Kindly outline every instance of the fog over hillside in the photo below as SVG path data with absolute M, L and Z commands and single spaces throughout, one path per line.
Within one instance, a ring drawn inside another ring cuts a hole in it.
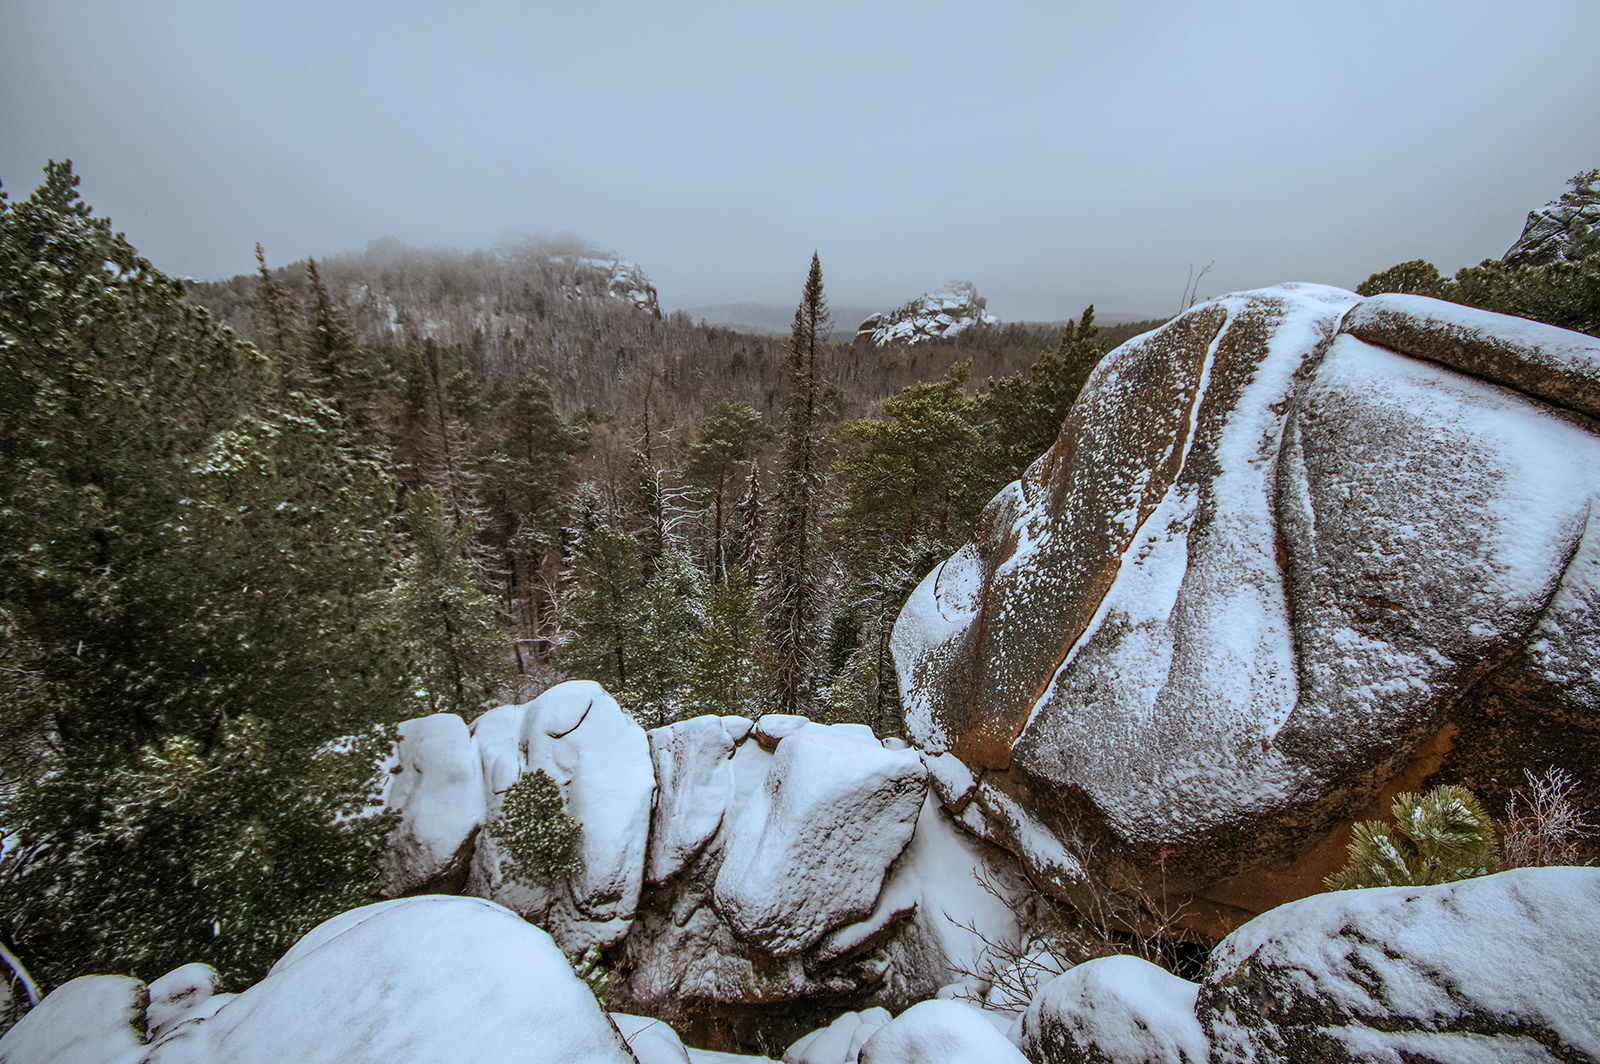
M 1450 273 L 1509 246 L 1524 211 L 1600 155 L 1600 67 L 1591 60 L 1600 8 L 1580 0 L 1315 6 L 1240 0 L 1221 9 L 1166 0 L 1129 7 L 1078 2 L 974 10 L 946 2 L 760 9 L 714 0 L 654 10 L 490 2 L 444 15 L 406 0 L 383 11 L 297 0 L 269 9 L 90 2 L 10 5 L 0 60 L 0 94 L 8 102 L 0 174 L 14 195 L 32 188 L 46 159 L 74 158 L 88 198 L 167 272 L 212 280 L 249 270 L 255 241 L 278 263 L 357 249 L 388 232 L 413 246 L 490 247 L 507 233 L 576 232 L 643 265 L 668 307 L 793 303 L 812 251 L 819 252 L 837 304 L 884 310 L 957 277 L 974 282 L 1000 320 L 1062 321 L 1088 305 L 1141 318 L 1176 314 L 1189 274 L 1213 262 L 1202 297 L 1294 279 L 1351 286 L 1386 264 L 1425 257 Z

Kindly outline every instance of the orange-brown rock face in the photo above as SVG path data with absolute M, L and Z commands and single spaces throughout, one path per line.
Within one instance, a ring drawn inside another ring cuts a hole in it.
M 1322 286 L 1288 285 L 1209 302 L 1109 355 L 1073 408 L 1053 449 L 991 503 L 973 540 L 926 579 L 903 611 L 894 636 L 910 735 L 926 749 L 954 753 L 979 777 L 964 822 L 1013 850 L 1066 896 L 1082 875 L 1192 894 L 1199 927 L 1214 934 L 1269 905 L 1311 892 L 1342 859 L 1342 828 L 1396 789 L 1451 778 L 1476 787 L 1493 804 L 1527 767 L 1562 766 L 1589 780 L 1600 765 L 1600 533 L 1590 518 L 1600 481 L 1600 340 L 1414 296 L 1358 297 Z

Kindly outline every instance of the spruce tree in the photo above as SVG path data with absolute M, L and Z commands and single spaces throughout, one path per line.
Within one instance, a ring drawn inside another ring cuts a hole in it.
M 94 971 L 127 971 L 148 979 L 187 961 L 210 961 L 232 980 L 254 979 L 308 926 L 365 898 L 385 825 L 359 813 L 373 801 L 376 728 L 397 721 L 402 708 L 399 660 L 372 620 L 395 546 L 387 523 L 394 492 L 381 467 L 353 453 L 342 427 L 322 404 L 280 390 L 270 362 L 214 323 L 78 199 L 69 165 L 50 165 L 43 185 L 23 203 L 0 200 L 0 636 L 9 671 L 0 672 L 0 705 L 20 709 L 25 732 L 5 742 L 7 800 L 0 803 L 0 935 L 47 984 Z
M 639 624 L 633 661 L 630 694 L 635 712 L 643 719 L 663 724 L 676 717 L 685 673 L 694 652 L 694 640 L 705 624 L 705 579 L 684 550 L 672 547 L 663 554 L 656 572 L 643 589 L 639 599 Z
M 725 544 L 725 511 L 730 482 L 736 480 L 744 468 L 772 438 L 773 433 L 755 410 L 747 404 L 724 400 L 719 402 L 691 428 L 680 471 L 686 481 L 710 493 L 714 516 L 710 552 L 711 578 L 720 583 L 727 568 Z
M 788 357 L 789 386 L 782 437 L 782 452 L 772 507 L 771 560 L 765 598 L 775 657 L 775 696 L 779 712 L 809 715 L 817 711 L 816 668 L 820 597 L 817 534 L 822 486 L 818 422 L 819 356 L 828 339 L 830 325 L 819 259 L 815 253 L 793 322 Z
M 405 516 L 406 550 L 395 586 L 389 591 L 386 616 L 391 634 L 407 654 L 409 688 L 417 713 L 453 712 L 471 721 L 509 680 L 506 641 L 500 629 L 494 601 L 482 592 L 474 568 L 447 525 L 439 499 L 430 485 L 409 493 Z
M 705 599 L 704 624 L 694 636 L 690 649 L 690 659 L 683 680 L 682 717 L 704 714 L 753 716 L 751 705 L 762 686 L 761 669 L 766 657 L 767 644 L 765 631 L 756 612 L 754 591 L 742 571 L 736 564 L 727 570 L 724 581 L 710 590 Z
M 260 319 L 260 333 L 265 337 L 266 352 L 276 365 L 281 391 L 286 392 L 303 390 L 307 385 L 302 346 L 302 330 L 295 307 L 285 290 L 268 269 L 262 245 L 258 242 L 255 247 L 258 270 L 257 295 L 257 312 Z
M 634 656 L 638 646 L 642 576 L 638 545 L 631 536 L 610 524 L 597 523 L 581 537 L 558 613 L 562 628 L 572 635 L 557 653 L 556 663 L 567 675 L 599 681 L 621 701 L 629 697 L 634 674 Z

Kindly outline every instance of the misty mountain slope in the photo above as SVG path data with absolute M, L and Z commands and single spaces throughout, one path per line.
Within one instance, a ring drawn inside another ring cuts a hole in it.
M 662 314 L 653 284 L 641 267 L 576 240 L 503 244 L 489 250 L 418 249 L 385 239 L 360 252 L 318 259 L 318 269 L 334 302 L 362 343 L 395 353 L 428 340 L 451 352 L 455 364 L 482 379 L 513 379 L 536 372 L 549 382 L 557 407 L 569 413 L 587 406 L 630 418 L 640 416 L 648 402 L 650 421 L 667 425 L 698 416 L 718 400 L 744 401 L 774 420 L 787 383 L 785 363 L 792 310 L 764 304 L 730 304 Z M 971 359 L 974 383 L 1023 370 L 1060 339 L 1057 325 L 1012 323 L 979 327 L 910 348 L 903 343 L 870 349 L 847 346 L 827 349 L 819 366 L 826 408 L 839 417 L 870 414 L 879 400 L 918 380 L 938 379 L 955 363 Z M 266 338 L 256 275 L 239 275 L 221 282 L 188 282 L 189 296 L 260 347 Z M 275 268 L 270 273 L 302 310 L 314 302 L 305 262 Z M 841 306 L 832 317 L 845 338 L 867 308 Z

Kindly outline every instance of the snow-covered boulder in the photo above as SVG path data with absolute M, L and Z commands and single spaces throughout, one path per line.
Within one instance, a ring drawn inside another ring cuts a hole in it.
M 223 1002 L 213 1001 L 219 996 L 220 976 L 212 966 L 202 963 L 191 963 L 182 966 L 151 982 L 148 987 L 149 1002 L 146 1011 L 146 1021 L 151 1041 L 159 1041 L 187 1022 L 202 1017 L 209 1017 Z M 226 1000 L 234 995 L 220 995 Z
M 913 343 L 937 337 L 953 336 L 976 324 L 998 324 L 998 319 L 987 311 L 985 299 L 977 294 L 975 286 L 966 281 L 954 281 L 937 291 L 926 293 L 891 311 L 870 315 L 858 328 L 856 342 L 882 346 Z
M 570 893 L 579 915 L 598 922 L 631 918 L 636 907 L 643 874 L 655 780 L 649 745 L 643 729 L 594 681 L 570 681 L 549 689 L 531 704 L 522 736 L 529 771 L 544 769 L 562 789 L 567 811 L 582 825 L 580 874 L 570 883 Z
M 780 742 L 765 784 L 738 813 L 732 825 L 713 894 L 718 909 L 737 935 L 780 957 L 805 950 L 832 929 L 871 913 L 888 869 L 910 841 L 927 788 L 927 773 L 915 751 L 891 751 L 836 729 L 816 726 L 801 730 Z
M 1440 886 L 1339 891 L 1303 899 L 1258 917 L 1224 939 L 1214 952 L 1199 991 L 1197 1011 L 1211 1038 L 1213 1063 L 1289 1064 L 1307 1060 L 1508 1062 L 1600 1060 L 1600 868 L 1520 869 Z
M 258 983 L 230 1000 L 207 1020 L 184 1026 L 150 1052 L 144 1064 L 322 1064 L 449 1064 L 468 1060 L 485 1064 L 634 1064 L 622 1037 L 548 935 L 501 907 L 479 899 L 429 895 L 382 903 L 341 915 L 334 926 L 315 929 Z
M 489 711 L 495 719 L 477 729 L 478 759 L 498 782 L 509 779 L 512 764 L 520 775 L 543 770 L 560 788 L 564 810 L 581 826 L 577 870 L 560 884 L 523 883 L 509 873 L 492 838 L 480 837 L 467 886 L 470 892 L 505 904 L 547 928 L 569 953 L 581 953 L 591 945 L 608 946 L 622 939 L 637 908 L 648 844 L 655 777 L 647 735 L 600 685 L 591 681 L 570 681 L 552 687 L 528 704 Z M 490 823 L 498 811 L 504 788 L 498 788 L 488 799 Z M 506 749 L 513 728 L 520 725 L 514 757 Z
M 880 1028 L 861 1045 L 858 1058 L 859 1064 L 1010 1064 L 1025 1064 L 1026 1059 L 979 1008 L 953 1000 L 931 1000 L 914 1005 Z
M 1210 1045 L 1194 1010 L 1199 985 L 1174 975 L 1140 957 L 1112 956 L 1088 960 L 1045 984 L 1026 1009 L 1019 1026 L 1018 1045 L 1026 1057 L 1037 1064 L 1207 1064 Z
M 893 1017 L 885 1008 L 877 1007 L 856 1012 L 848 1011 L 838 1016 L 827 1026 L 813 1031 L 793 1043 L 782 1057 L 782 1064 L 857 1064 L 861 1046 Z
M 400 813 L 400 821 L 392 833 L 381 870 L 383 893 L 389 896 L 433 889 L 459 890 L 465 878 L 474 835 L 485 822 L 485 789 L 479 758 L 466 724 L 455 714 L 439 713 L 401 723 L 396 754 L 398 770 L 390 781 L 386 804 Z
M 1055 445 L 986 509 L 973 540 L 922 581 L 899 617 L 892 637 L 910 737 L 929 755 L 953 754 L 974 774 L 975 788 L 941 766 L 940 791 L 970 829 L 1021 856 L 1036 879 L 1070 901 L 1091 878 L 1186 901 L 1188 927 L 1218 938 L 1250 915 L 1313 891 L 1344 860 L 1343 827 L 1384 811 L 1392 795 L 1445 773 L 1496 806 L 1524 768 L 1567 768 L 1595 801 L 1600 771 L 1600 447 L 1591 415 L 1600 409 L 1600 339 L 1413 296 L 1358 297 L 1318 285 L 1286 285 L 1207 302 L 1107 355 L 1072 408 Z
M 7 1064 L 129 1064 L 140 1060 L 146 1034 L 147 989 L 141 981 L 124 976 L 95 975 L 72 979 L 46 996 L 0 1038 L 0 1062 Z
M 656 801 L 652 817 L 646 872 L 647 881 L 657 884 L 672 877 L 715 835 L 735 794 L 732 761 L 737 742 L 724 718 L 708 714 L 647 732 L 657 783 Z M 743 734 L 750 732 L 746 721 Z

